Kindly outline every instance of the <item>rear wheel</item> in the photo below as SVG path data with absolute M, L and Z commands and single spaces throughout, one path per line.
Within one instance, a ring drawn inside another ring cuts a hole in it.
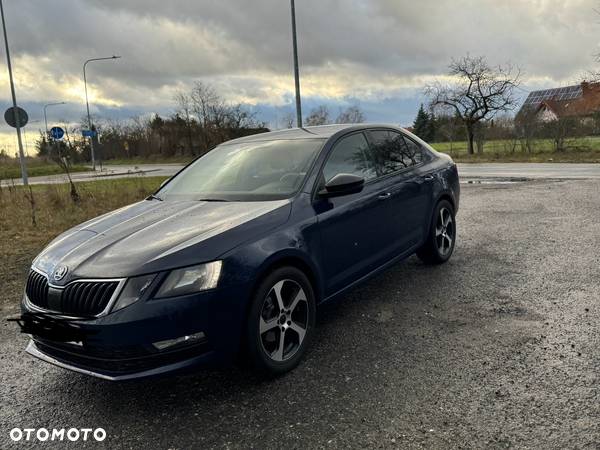
M 259 370 L 275 375 L 285 373 L 298 365 L 304 354 L 313 332 L 315 319 L 315 302 L 314 293 L 310 282 L 303 272 L 293 267 L 283 267 L 276 270 L 264 279 L 254 294 L 248 320 L 246 333 L 247 355 L 250 363 Z
M 435 207 L 426 242 L 417 252 L 418 257 L 427 264 L 440 264 L 446 262 L 452 255 L 456 239 L 456 225 L 454 209 L 450 202 L 446 200 L 441 200 Z

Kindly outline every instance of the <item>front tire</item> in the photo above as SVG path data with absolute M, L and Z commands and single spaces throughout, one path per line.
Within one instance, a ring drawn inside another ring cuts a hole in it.
M 456 224 L 454 208 L 450 202 L 446 200 L 440 200 L 434 210 L 429 229 L 429 233 L 425 243 L 417 252 L 417 256 L 426 264 L 441 264 L 446 262 L 452 255 L 456 240 Z
M 264 279 L 254 293 L 246 327 L 246 351 L 249 362 L 259 371 L 272 375 L 278 375 L 288 372 L 297 366 L 302 359 L 313 333 L 316 313 L 316 303 L 313 289 L 309 280 L 303 272 L 296 268 L 287 266 L 276 269 Z

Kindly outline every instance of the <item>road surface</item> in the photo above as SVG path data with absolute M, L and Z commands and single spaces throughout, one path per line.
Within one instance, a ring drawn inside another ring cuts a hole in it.
M 56 368 L 24 354 L 27 338 L 19 334 L 14 323 L 3 322 L 0 332 L 0 448 L 34 448 L 38 442 L 11 442 L 9 435 L 11 428 L 104 428 L 108 436 L 103 443 L 87 442 L 85 448 L 214 448 L 218 449 L 325 448 L 440 448 L 597 448 L 600 441 L 600 385 L 597 380 L 600 357 L 600 287 L 598 245 L 600 226 L 597 215 L 600 180 L 569 180 L 498 184 L 467 184 L 463 186 L 456 252 L 448 264 L 428 268 L 413 257 L 319 309 L 316 338 L 303 363 L 294 372 L 270 381 L 236 368 L 208 371 L 163 379 L 114 384 Z M 1 292 L 0 313 L 4 317 L 17 312 L 21 288 Z M 18 277 L 23 285 L 29 259 L 5 271 L 5 281 Z M 49 448 L 78 447 L 84 443 L 47 443 Z
M 458 164 L 461 177 L 465 180 L 474 179 L 600 179 L 600 164 L 533 163 L 491 163 L 487 164 Z M 161 176 L 168 177 L 173 175 L 184 166 L 177 164 L 142 164 L 138 165 L 117 165 L 105 166 L 103 172 L 80 172 L 72 175 L 73 180 L 78 182 L 137 176 Z M 67 175 L 52 175 L 53 176 L 30 177 L 30 184 L 54 184 L 67 182 Z M 21 180 L 3 180 L 1 185 L 16 184 L 21 184 Z

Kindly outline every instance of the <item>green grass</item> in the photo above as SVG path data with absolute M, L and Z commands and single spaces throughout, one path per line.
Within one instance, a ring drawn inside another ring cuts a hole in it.
M 64 173 L 62 169 L 56 164 L 40 158 L 26 158 L 28 177 L 52 175 Z M 19 160 L 12 158 L 0 160 L 0 180 L 13 179 L 21 178 L 21 169 Z M 71 172 L 77 172 L 90 171 L 91 169 L 83 165 L 76 165 L 71 167 Z
M 600 137 L 592 137 L 572 138 L 565 141 L 565 151 L 555 152 L 552 140 L 548 139 L 539 139 L 534 141 L 533 150 L 530 154 L 522 149 L 519 141 L 513 150 L 514 141 L 506 140 L 495 140 L 485 141 L 483 154 L 467 155 L 467 141 L 433 143 L 432 146 L 438 151 L 449 154 L 456 162 L 469 162 L 473 163 L 484 162 L 558 162 L 581 163 L 600 163 Z
M 126 205 L 143 199 L 158 188 L 164 177 L 135 177 L 123 179 L 109 179 L 99 181 L 76 183 L 81 200 L 75 205 L 70 196 L 68 184 L 41 185 L 31 186 L 35 203 L 35 213 L 37 225 L 32 224 L 30 202 L 28 198 L 28 191 L 21 186 L 0 188 L 0 259 L 3 263 L 0 267 L 0 277 L 3 282 L 3 294 L 0 298 L 0 313 L 5 309 L 11 310 L 18 302 L 25 278 L 32 260 L 50 240 L 65 230 L 94 217 Z

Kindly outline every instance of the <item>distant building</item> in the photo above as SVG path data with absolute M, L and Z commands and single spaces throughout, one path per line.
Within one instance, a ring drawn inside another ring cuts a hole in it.
M 583 119 L 594 115 L 600 113 L 600 82 L 582 82 L 581 84 L 567 87 L 536 91 L 530 93 L 520 110 L 517 116 L 532 112 L 538 120 L 545 122 L 555 121 L 561 118 L 568 117 L 579 117 Z

